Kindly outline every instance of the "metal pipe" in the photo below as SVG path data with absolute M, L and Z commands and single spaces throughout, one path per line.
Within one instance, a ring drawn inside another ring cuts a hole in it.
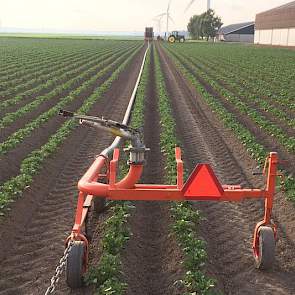
M 114 149 L 118 147 L 123 137 L 117 136 L 111 145 L 102 152 L 101 153 L 83 176 L 78 183 L 78 189 L 85 193 L 89 193 L 101 196 L 107 197 L 109 185 L 97 182 L 96 181 L 99 172 L 103 167 L 105 163 L 107 157 L 112 153 Z M 143 165 L 131 165 L 128 173 L 122 180 L 115 184 L 116 187 L 121 188 L 132 188 L 137 182 L 140 178 L 143 170 Z M 122 124 L 127 125 L 130 118 L 131 113 L 142 74 L 148 50 L 149 50 L 149 41 L 148 46 L 145 52 L 142 63 L 136 83 L 134 88 L 127 108 L 124 116 Z M 81 123 L 90 126 L 102 129 L 105 128 L 95 123 L 85 120 L 81 120 Z
M 127 108 L 123 119 L 122 124 L 123 124 L 127 125 L 129 121 L 131 113 L 132 108 L 134 104 L 135 99 L 137 90 L 139 85 L 143 70 L 147 54 L 148 51 L 150 46 L 149 42 L 148 41 L 148 46 L 145 52 L 142 63 L 137 80 L 133 91 Z M 111 145 L 102 151 L 101 154 L 102 155 L 106 157 L 107 157 L 112 153 L 114 149 L 118 147 L 121 142 L 121 137 L 117 136 Z
M 118 189 L 127 189 L 134 188 L 134 186 L 139 180 L 141 176 L 143 169 L 143 165 L 135 165 L 131 164 L 130 167 L 128 174 L 119 182 L 115 184 L 115 187 Z
M 108 193 L 111 188 L 109 184 L 104 184 L 96 181 L 100 171 L 103 167 L 107 158 L 101 155 L 97 157 L 97 158 L 80 180 L 78 183 L 78 187 L 79 191 L 85 194 L 89 194 L 98 196 L 103 197 L 108 197 Z M 113 185 L 118 189 L 129 189 L 133 188 L 140 178 L 143 170 L 143 165 L 131 165 L 128 174 L 120 181 Z
M 119 129 L 107 127 L 95 122 L 90 121 L 86 120 L 80 120 L 80 124 L 86 126 L 94 128 L 101 130 L 107 131 L 113 134 L 114 135 L 119 136 L 125 139 L 134 140 L 135 140 L 135 136 L 134 136 L 129 132 L 122 129 Z

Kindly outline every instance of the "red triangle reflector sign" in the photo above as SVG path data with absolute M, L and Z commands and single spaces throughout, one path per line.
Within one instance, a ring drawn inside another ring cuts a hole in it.
M 224 191 L 221 185 L 218 180 L 209 164 L 198 164 L 195 168 L 186 182 L 182 189 L 183 194 L 186 199 L 195 200 L 208 200 L 213 198 L 219 198 L 223 195 Z

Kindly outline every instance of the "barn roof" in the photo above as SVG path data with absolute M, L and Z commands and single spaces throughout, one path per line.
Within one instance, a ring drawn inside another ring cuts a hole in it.
M 219 31 L 218 30 L 218 34 L 221 34 L 226 35 L 234 32 L 241 29 L 255 24 L 254 23 L 252 20 L 251 22 L 247 22 L 235 24 L 232 24 L 227 26 L 221 27 Z

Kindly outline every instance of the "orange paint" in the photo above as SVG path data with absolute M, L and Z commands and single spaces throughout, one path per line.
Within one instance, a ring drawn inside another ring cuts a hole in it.
M 75 221 L 71 237 L 79 239 L 81 235 L 81 228 L 88 212 L 89 206 L 83 206 L 84 202 L 88 204 L 95 197 L 100 197 L 117 200 L 176 201 L 194 200 L 197 201 L 233 201 L 237 202 L 246 199 L 256 199 L 261 198 L 265 199 L 265 208 L 264 219 L 257 224 L 254 232 L 253 247 L 254 254 L 258 255 L 257 251 L 260 225 L 269 225 L 273 227 L 275 234 L 276 230 L 275 224 L 271 224 L 271 217 L 277 172 L 277 168 L 278 158 L 276 153 L 270 153 L 265 162 L 264 172 L 267 179 L 265 189 L 251 189 L 243 188 L 239 185 L 221 185 L 209 164 L 199 164 L 194 170 L 185 185 L 183 181 L 183 165 L 180 148 L 175 148 L 175 154 L 177 169 L 176 185 L 148 184 L 136 184 L 140 179 L 143 169 L 143 165 L 137 165 L 131 164 L 128 174 L 121 181 L 117 182 L 117 172 L 119 157 L 119 150 L 115 148 L 112 161 L 110 162 L 103 156 L 99 155 L 78 183 L 79 193 Z M 99 182 L 101 175 L 101 169 L 107 165 L 107 184 Z

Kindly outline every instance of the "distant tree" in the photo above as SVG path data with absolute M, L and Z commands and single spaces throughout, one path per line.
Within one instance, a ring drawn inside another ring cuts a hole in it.
M 208 42 L 209 38 L 214 38 L 222 25 L 221 18 L 215 15 L 215 12 L 211 9 L 208 10 L 208 11 L 203 14 L 203 29 L 204 35 L 207 39 Z
M 189 23 L 187 27 L 189 33 L 193 39 L 197 39 L 206 37 L 206 38 L 208 42 L 209 38 L 214 38 L 222 25 L 221 18 L 215 15 L 215 12 L 211 9 L 200 15 L 195 15 L 191 17 Z
M 187 28 L 190 35 L 193 39 L 200 39 L 198 38 L 202 37 L 202 16 L 200 15 L 195 15 L 191 17 L 188 25 Z

